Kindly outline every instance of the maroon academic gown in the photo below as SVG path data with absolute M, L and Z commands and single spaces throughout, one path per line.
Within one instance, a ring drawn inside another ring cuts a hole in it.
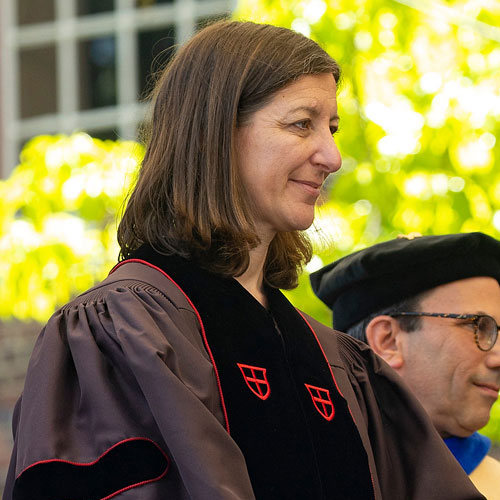
M 55 313 L 38 338 L 29 366 L 24 392 L 16 405 L 13 422 L 15 443 L 3 500 L 138 499 L 238 499 L 271 498 L 264 475 L 276 476 L 274 498 L 300 498 L 318 473 L 320 485 L 311 484 L 312 498 L 360 498 L 359 494 L 348 495 L 342 477 L 359 477 L 364 498 L 391 500 L 483 499 L 441 440 L 422 408 L 397 376 L 369 347 L 304 315 L 300 319 L 319 352 L 329 360 L 322 369 L 333 381 L 332 387 L 321 381 L 303 385 L 299 403 L 308 409 L 304 425 L 327 432 L 336 425 L 344 425 L 346 440 L 338 436 L 340 452 L 334 445 L 321 449 L 322 433 L 316 441 L 317 462 L 305 478 L 294 469 L 284 485 L 287 472 L 265 457 L 265 439 L 302 443 L 303 435 L 286 436 L 277 429 L 262 429 L 263 442 L 255 443 L 263 463 L 253 454 L 251 440 L 259 441 L 260 430 L 253 423 L 262 421 L 241 407 L 247 399 L 238 400 L 238 391 L 254 405 L 267 404 L 283 389 L 272 377 L 274 366 L 259 366 L 258 362 L 236 363 L 233 372 L 216 363 L 235 347 L 223 343 L 212 352 L 204 331 L 203 315 L 186 292 L 161 270 L 139 262 L 129 262 L 118 267 L 108 278 Z M 243 324 L 254 318 L 232 318 L 224 328 L 236 339 Z M 295 451 L 295 462 L 311 461 L 300 445 Z M 235 300 L 249 300 L 244 289 L 239 292 L 231 279 Z M 219 308 L 211 321 L 225 321 L 225 308 Z M 352 456 L 344 459 L 349 466 L 342 466 L 342 453 L 349 455 L 348 442 L 352 442 Z M 269 456 L 275 461 L 281 451 L 268 448 Z M 338 484 L 345 489 L 339 497 L 331 491 Z M 290 424 L 281 418 L 285 429 L 296 429 Z M 244 431 L 246 425 L 252 434 L 250 441 Z M 261 315 L 257 307 L 251 314 Z

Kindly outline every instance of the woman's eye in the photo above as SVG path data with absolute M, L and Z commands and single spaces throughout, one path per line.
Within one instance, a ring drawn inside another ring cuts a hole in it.
M 309 128 L 310 124 L 309 120 L 302 120 L 297 122 L 296 122 L 293 124 L 297 127 L 302 130 L 306 130 Z
M 339 130 L 340 129 L 336 126 L 332 126 L 330 127 L 330 131 L 332 135 L 332 136 L 336 134 Z

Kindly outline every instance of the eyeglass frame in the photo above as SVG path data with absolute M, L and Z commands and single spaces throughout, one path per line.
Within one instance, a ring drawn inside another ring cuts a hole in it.
M 474 339 L 478 349 L 484 352 L 487 352 L 493 349 L 498 339 L 500 327 L 496 321 L 492 316 L 485 314 L 467 314 L 445 313 L 414 312 L 413 312 L 396 312 L 387 314 L 388 316 L 393 317 L 401 316 L 402 317 L 434 317 L 469 320 L 475 325 L 474 334 Z M 496 326 L 496 334 L 489 348 L 485 349 L 480 346 L 478 335 L 479 325 L 479 320 L 484 317 L 490 318 Z

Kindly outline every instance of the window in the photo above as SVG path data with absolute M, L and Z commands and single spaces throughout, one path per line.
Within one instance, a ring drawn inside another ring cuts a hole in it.
M 139 80 L 139 98 L 143 99 L 148 95 L 154 85 L 155 76 L 173 54 L 175 42 L 175 28 L 171 25 L 170 27 L 152 30 L 143 31 L 138 33 L 138 64 L 139 70 L 138 74 Z
M 116 130 L 112 129 L 98 129 L 94 130 L 87 130 L 87 133 L 93 137 L 104 141 L 107 140 L 117 140 L 119 137 Z
M 237 0 L 0 0 L 0 59 L 2 63 L 1 78 L 0 177 L 5 177 L 18 162 L 19 147 L 35 135 L 47 133 L 71 133 L 77 130 L 84 130 L 97 137 L 110 138 L 136 139 L 145 115 L 145 99 L 152 86 L 154 73 L 158 72 L 174 52 L 176 47 L 186 41 L 200 26 L 210 20 L 229 15 Z
M 112 11 L 114 10 L 114 0 L 77 0 L 77 15 L 82 16 Z
M 92 109 L 107 106 L 117 105 L 116 71 L 116 45 L 114 37 L 103 37 L 89 40 L 84 40 L 79 42 L 79 71 L 80 93 L 80 109 Z
M 135 0 L 136 2 L 136 6 L 140 8 L 143 7 L 149 7 L 156 4 L 160 4 L 173 3 L 174 0 Z
M 19 51 L 20 88 L 20 114 L 21 118 L 53 113 L 57 111 L 56 59 L 56 48 L 54 44 L 50 45 L 23 49 Z
M 18 0 L 17 5 L 18 10 L 17 14 L 18 24 L 23 25 L 37 23 L 49 22 L 55 20 L 55 9 L 54 0 Z

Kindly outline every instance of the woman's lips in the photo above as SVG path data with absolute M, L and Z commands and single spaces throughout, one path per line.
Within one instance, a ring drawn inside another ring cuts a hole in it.
M 316 197 L 320 196 L 321 183 L 316 183 L 318 182 L 296 179 L 291 179 L 290 181 L 297 185 L 297 186 L 301 188 L 306 192 Z

